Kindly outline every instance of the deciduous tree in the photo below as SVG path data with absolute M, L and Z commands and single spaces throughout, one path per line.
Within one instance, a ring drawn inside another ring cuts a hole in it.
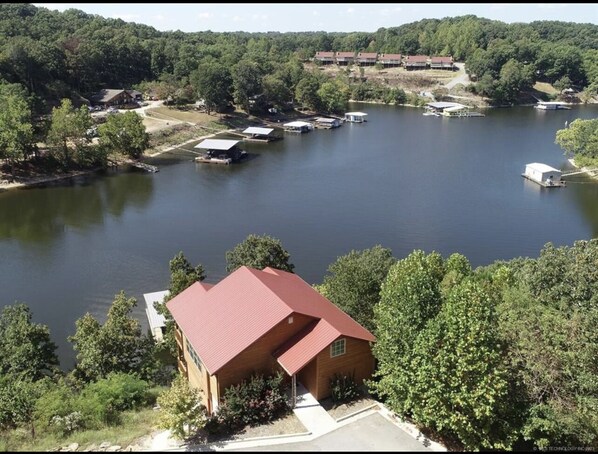
M 242 266 L 247 266 L 261 270 L 267 267 L 270 267 L 293 273 L 294 265 L 289 262 L 290 255 L 283 247 L 280 240 L 267 235 L 262 236 L 251 234 L 243 242 L 238 244 L 235 248 L 226 252 L 227 270 L 230 273 Z

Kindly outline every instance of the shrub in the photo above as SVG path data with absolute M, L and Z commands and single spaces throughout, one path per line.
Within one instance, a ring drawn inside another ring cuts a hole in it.
M 224 401 L 219 408 L 216 414 L 211 417 L 205 428 L 211 433 L 226 431 L 234 431 L 248 425 L 255 425 L 266 422 L 272 421 L 288 411 L 289 407 L 285 395 L 285 388 L 282 374 L 264 377 L 260 374 L 253 375 L 249 381 L 244 381 L 238 385 L 234 385 L 226 389 L 224 393 Z
M 355 381 L 355 370 L 350 374 L 336 374 L 330 379 L 331 395 L 332 400 L 335 404 L 352 401 L 360 396 L 360 392 L 359 387 Z

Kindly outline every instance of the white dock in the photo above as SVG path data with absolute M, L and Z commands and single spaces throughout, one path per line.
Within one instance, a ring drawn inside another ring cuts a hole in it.
M 161 341 L 163 338 L 165 326 L 165 317 L 157 312 L 154 306 L 154 302 L 162 303 L 165 297 L 169 292 L 167 290 L 143 294 L 146 305 L 146 309 L 145 309 L 151 332 L 157 342 Z

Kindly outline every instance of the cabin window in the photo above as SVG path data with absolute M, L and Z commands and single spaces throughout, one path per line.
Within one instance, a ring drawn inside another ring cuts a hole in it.
M 345 339 L 340 339 L 338 340 L 337 340 L 331 345 L 330 350 L 331 357 L 334 357 L 339 356 L 345 354 L 346 350 L 346 344 Z
M 199 371 L 202 371 L 202 363 L 199 357 L 187 339 L 186 345 L 187 349 L 187 350 L 191 358 L 197 367 Z
M 288 324 L 292 324 L 294 320 L 293 317 L 294 316 L 289 316 L 288 319 Z

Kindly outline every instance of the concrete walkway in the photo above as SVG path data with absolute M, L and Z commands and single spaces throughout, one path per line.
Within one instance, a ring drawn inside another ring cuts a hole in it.
M 308 391 L 302 384 L 297 383 L 297 401 L 293 412 L 312 435 L 317 436 L 321 435 L 337 428 L 337 423 L 330 415 Z

